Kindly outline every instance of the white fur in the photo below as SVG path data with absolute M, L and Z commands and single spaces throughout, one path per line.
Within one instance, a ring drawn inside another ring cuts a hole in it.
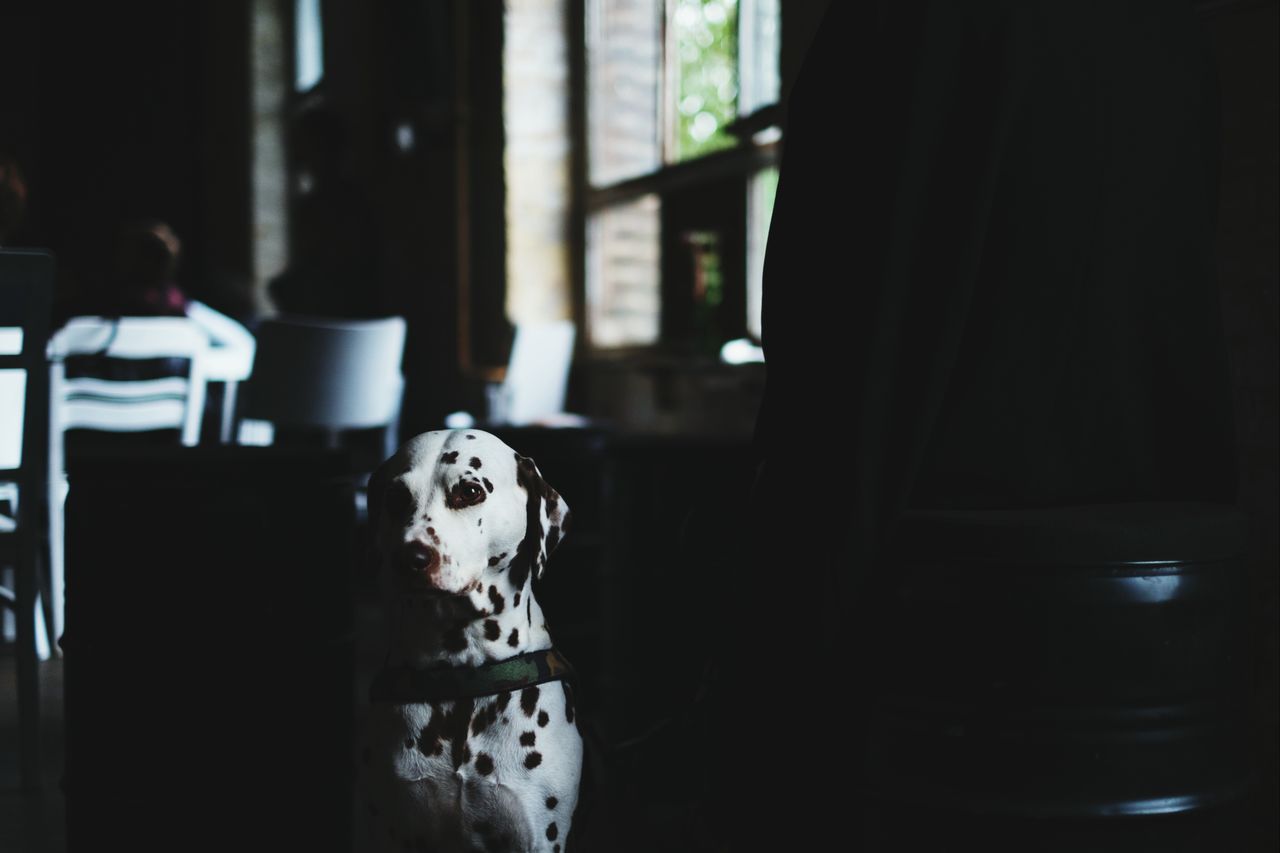
M 376 472 L 370 484 L 370 509 L 388 624 L 389 664 L 417 667 L 475 666 L 552 646 L 541 609 L 533 598 L 531 577 L 541 572 L 547 558 L 547 533 L 567 518 L 567 506 L 545 485 L 531 460 L 523 460 L 501 440 L 477 429 L 429 432 L 412 439 Z M 373 839 L 382 849 L 447 851 L 498 850 L 563 852 L 577 798 L 583 748 L 567 689 L 558 681 L 537 687 L 536 701 L 522 704 L 522 691 L 468 701 L 427 704 L 372 703 L 361 763 L 361 784 Z M 405 555 L 423 546 L 433 548 L 440 558 L 430 573 L 412 569 Z M 483 501 L 467 506 L 450 505 L 462 482 L 478 482 L 485 491 Z M 533 516 L 542 530 L 528 530 L 531 491 L 538 503 Z M 465 744 L 457 743 L 465 716 Z M 443 726 L 452 737 L 436 741 Z

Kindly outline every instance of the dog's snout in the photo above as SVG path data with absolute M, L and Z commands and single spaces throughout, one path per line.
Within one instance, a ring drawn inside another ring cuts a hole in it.
M 411 542 L 406 545 L 404 553 L 404 562 L 407 569 L 417 572 L 423 572 L 429 575 L 435 573 L 440 567 L 440 556 L 437 550 L 421 542 Z

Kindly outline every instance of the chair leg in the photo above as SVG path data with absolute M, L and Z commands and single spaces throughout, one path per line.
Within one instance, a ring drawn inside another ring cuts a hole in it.
M 65 476 L 59 475 L 50 485 L 48 519 L 48 576 L 47 580 L 49 595 L 49 629 L 55 649 L 65 629 L 65 502 L 69 490 Z
M 20 748 L 20 777 L 22 787 L 29 792 L 37 791 L 41 788 L 39 753 L 40 734 L 36 612 L 39 571 L 39 546 L 37 536 L 21 535 L 15 577 L 15 617 L 17 621 L 17 660 Z

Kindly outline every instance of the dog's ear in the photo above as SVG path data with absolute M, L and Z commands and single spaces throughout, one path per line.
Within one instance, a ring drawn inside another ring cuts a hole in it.
M 518 481 L 528 494 L 528 528 L 526 532 L 526 542 L 534 533 L 538 540 L 535 576 L 540 580 L 545 570 L 547 559 L 567 533 L 571 518 L 570 512 L 567 504 L 557 491 L 548 484 L 532 459 L 517 455 L 517 467 Z

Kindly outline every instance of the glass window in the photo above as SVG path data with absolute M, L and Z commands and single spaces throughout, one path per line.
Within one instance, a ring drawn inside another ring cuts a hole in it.
M 660 289 L 659 275 L 660 253 L 660 201 L 656 195 L 647 195 L 633 201 L 606 208 L 589 220 L 587 254 L 589 329 L 591 340 L 598 346 L 644 345 L 656 342 L 659 335 Z
M 769 229 L 776 196 L 779 173 L 775 167 L 758 171 L 751 179 L 748 200 L 747 247 L 748 253 L 747 276 L 747 331 L 759 341 L 762 333 L 761 314 L 763 287 L 763 267 Z
M 587 163 L 585 297 L 589 342 L 598 348 L 673 343 L 709 350 L 709 341 L 664 341 L 663 336 L 698 337 L 707 328 L 759 334 L 760 273 L 777 175 L 770 168 L 778 131 L 760 126 L 769 120 L 763 116 L 751 123 L 752 134 L 730 132 L 735 122 L 777 102 L 779 96 L 780 0 L 586 0 Z M 668 264 L 669 281 L 663 282 L 663 253 L 695 252 L 695 265 Z M 682 192 L 679 205 L 663 207 Z
M 295 89 L 300 92 L 308 91 L 321 81 L 324 71 L 323 46 L 323 34 L 321 12 L 321 0 L 295 0 Z
M 659 127 L 662 47 L 662 8 L 660 0 L 595 0 L 588 4 L 589 113 L 590 117 L 589 162 L 590 182 L 598 187 L 654 171 L 661 163 Z
M 671 84 L 674 110 L 669 148 L 669 160 L 681 161 L 733 146 L 735 141 L 725 128 L 737 118 L 738 96 L 738 12 L 736 0 L 672 0 L 670 26 L 671 42 L 669 64 L 673 73 Z

